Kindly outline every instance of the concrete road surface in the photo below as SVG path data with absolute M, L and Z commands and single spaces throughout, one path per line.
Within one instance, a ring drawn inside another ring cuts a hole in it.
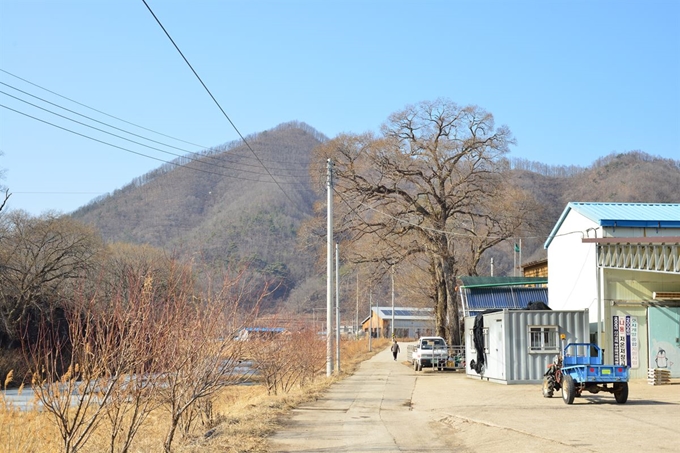
M 631 381 L 628 403 L 617 404 L 612 394 L 585 394 L 570 405 L 565 405 L 557 391 L 554 398 L 542 398 L 540 385 L 503 385 L 470 378 L 459 372 L 437 372 L 426 370 L 417 373 L 405 363 L 407 345 L 403 344 L 399 360 L 395 362 L 387 349 L 361 365 L 355 374 L 332 386 L 322 399 L 296 409 L 280 431 L 270 437 L 270 452 L 471 452 L 680 452 L 680 384 L 652 386 L 643 381 Z

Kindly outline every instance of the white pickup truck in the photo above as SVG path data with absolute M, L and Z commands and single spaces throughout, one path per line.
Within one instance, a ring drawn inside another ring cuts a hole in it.
M 429 336 L 425 337 L 420 337 L 412 356 L 413 366 L 415 371 L 422 371 L 423 367 L 429 367 L 442 371 L 446 365 L 448 357 L 448 349 L 445 341 L 442 337 Z

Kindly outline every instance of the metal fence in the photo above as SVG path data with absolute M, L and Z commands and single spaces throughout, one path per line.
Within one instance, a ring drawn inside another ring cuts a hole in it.
M 447 364 L 445 368 L 446 369 L 456 370 L 465 368 L 465 346 L 447 346 Z M 407 345 L 407 361 L 412 363 L 413 359 L 413 353 L 416 348 L 416 345 Z

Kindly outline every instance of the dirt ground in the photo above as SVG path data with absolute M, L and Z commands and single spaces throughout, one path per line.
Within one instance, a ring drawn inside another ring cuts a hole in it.
M 504 385 L 467 377 L 461 372 L 436 372 L 429 370 L 416 373 L 404 360 L 406 355 L 403 351 L 397 361 L 393 360 L 389 351 L 385 350 L 361 365 L 355 374 L 333 385 L 323 398 L 295 410 L 276 434 L 270 437 L 270 452 L 436 452 L 671 452 L 680 451 L 680 384 L 676 381 L 670 385 L 652 386 L 641 380 L 629 383 L 629 398 L 627 404 L 617 404 L 612 394 L 586 394 L 567 406 L 557 391 L 554 398 L 543 398 L 540 385 Z

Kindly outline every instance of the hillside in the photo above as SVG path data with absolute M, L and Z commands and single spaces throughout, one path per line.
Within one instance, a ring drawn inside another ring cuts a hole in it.
M 219 268 L 247 261 L 261 274 L 275 277 L 282 285 L 279 296 L 285 296 L 286 291 L 304 278 L 311 268 L 312 256 L 308 260 L 295 254 L 296 233 L 300 222 L 311 214 L 315 196 L 310 185 L 309 164 L 312 149 L 326 138 L 303 123 L 289 123 L 247 138 L 250 149 L 241 142 L 217 147 L 193 158 L 177 160 L 174 165 L 168 164 L 135 180 L 130 184 L 75 211 L 72 216 L 100 229 L 105 240 L 112 242 L 147 243 Z M 268 168 L 266 172 L 260 162 Z
M 512 181 L 534 194 L 544 209 L 545 222 L 536 233 L 537 237 L 526 240 L 523 248 L 525 252 L 523 259 L 524 263 L 547 257 L 542 245 L 567 204 L 574 201 L 585 202 L 622 202 L 675 203 L 680 202 L 680 161 L 652 156 L 638 150 L 626 153 L 614 153 L 598 159 L 588 168 L 570 167 L 552 167 L 532 162 L 520 161 L 513 162 Z
M 304 123 L 288 123 L 246 138 L 252 150 L 240 142 L 219 146 L 191 158 L 180 159 L 138 178 L 128 185 L 77 210 L 72 216 L 100 229 L 105 240 L 115 242 L 147 243 L 216 268 L 247 262 L 259 279 L 269 279 L 281 285 L 269 301 L 275 305 L 287 300 L 288 307 L 323 306 L 324 284 L 314 265 L 318 257 L 298 250 L 297 232 L 301 222 L 312 214 L 312 206 L 323 190 L 315 192 L 311 186 L 308 168 L 312 149 L 327 138 Z M 680 202 L 680 161 L 658 158 L 637 151 L 601 157 L 588 168 L 553 166 L 511 158 L 507 183 L 519 186 L 533 194 L 542 206 L 542 222 L 522 239 L 523 263 L 545 258 L 543 244 L 565 206 L 569 201 L 634 202 Z M 512 244 L 504 244 L 489 252 L 496 259 L 495 275 L 513 275 Z

